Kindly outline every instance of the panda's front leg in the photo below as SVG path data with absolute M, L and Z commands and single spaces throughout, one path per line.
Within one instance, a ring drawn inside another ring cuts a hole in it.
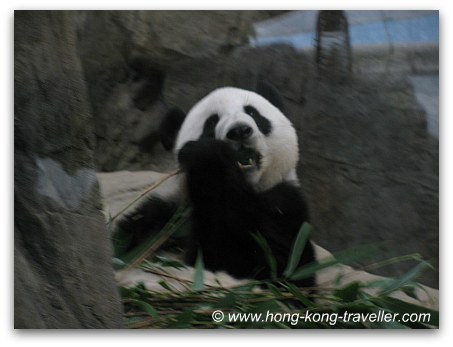
M 187 190 L 192 207 L 192 235 L 188 249 L 187 259 L 189 263 L 194 263 L 198 249 L 202 250 L 206 268 L 214 271 L 223 270 L 237 277 L 246 277 L 254 273 L 256 269 L 262 266 L 260 250 L 256 242 L 251 235 L 258 230 L 261 221 L 256 218 L 264 214 L 256 212 L 263 209 L 257 194 L 245 178 L 236 161 L 236 153 L 224 142 L 212 139 L 205 139 L 194 142 L 189 142 L 180 151 L 178 157 L 180 165 L 185 173 Z

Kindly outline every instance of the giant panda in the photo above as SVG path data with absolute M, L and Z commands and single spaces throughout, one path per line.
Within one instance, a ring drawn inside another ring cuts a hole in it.
M 296 172 L 299 155 L 296 131 L 289 119 L 282 112 L 282 100 L 274 93 L 261 93 L 230 87 L 224 87 L 213 91 L 193 106 L 186 116 L 177 109 L 169 113 L 161 125 L 162 144 L 169 150 L 173 150 L 182 173 L 179 178 L 179 185 L 176 191 L 165 195 L 152 196 L 120 220 L 118 227 L 120 231 L 133 234 L 131 247 L 141 242 L 147 234 L 160 230 L 174 212 L 181 200 L 187 199 L 191 207 L 191 229 L 185 243 L 186 260 L 191 266 L 195 262 L 198 252 L 201 251 L 205 268 L 212 271 L 223 271 L 238 279 L 247 278 L 266 280 L 271 278 L 271 272 L 262 247 L 253 236 L 258 234 L 266 240 L 276 261 L 277 276 L 282 274 L 287 264 L 293 243 L 302 224 L 308 220 L 308 211 Z M 300 261 L 300 266 L 314 261 L 313 245 L 308 241 Z M 313 278 L 295 281 L 298 286 L 312 287 L 315 283 Z

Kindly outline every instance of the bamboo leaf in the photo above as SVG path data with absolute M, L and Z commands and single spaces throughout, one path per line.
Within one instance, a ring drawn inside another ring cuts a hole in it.
M 193 281 L 192 290 L 196 291 L 200 291 L 203 289 L 204 285 L 204 275 L 203 277 L 204 270 L 204 266 L 202 252 L 199 248 L 195 264 L 195 271 Z
M 164 267 L 169 267 L 178 269 L 185 268 L 186 268 L 186 265 L 175 259 L 167 257 L 155 255 L 154 260 L 155 261 L 161 266 Z
M 337 289 L 334 293 L 334 295 L 341 299 L 344 302 L 352 302 L 356 300 L 357 300 L 360 287 L 360 286 L 359 282 L 353 282 L 340 289 Z
M 112 263 L 114 270 L 119 270 L 125 268 L 127 264 L 122 261 L 121 259 L 117 258 L 113 257 L 115 258 L 112 258 Z
M 188 310 L 178 315 L 175 322 L 170 325 L 169 328 L 174 329 L 192 328 L 192 321 L 195 315 L 193 311 L 192 310 Z
M 271 279 L 274 280 L 278 279 L 277 278 L 277 263 L 274 257 L 271 249 L 267 241 L 260 233 L 255 233 L 257 234 L 251 234 L 252 236 L 261 248 L 263 251 L 270 270 Z
M 287 278 L 291 276 L 296 269 L 300 262 L 300 260 L 304 250 L 312 228 L 310 224 L 304 222 L 299 231 L 295 241 L 293 245 L 292 249 L 287 266 L 283 274 Z
M 162 246 L 168 239 L 171 236 L 187 221 L 191 210 L 181 205 L 160 232 L 150 236 L 141 244 L 126 254 L 121 256 L 121 259 L 127 264 L 127 269 L 137 266 L 145 259 L 150 256 Z
M 135 299 L 131 299 L 130 302 L 131 302 L 137 306 L 142 310 L 148 314 L 150 316 L 154 318 L 156 318 L 158 317 L 158 313 L 154 307 L 148 303 L 144 301 Z
M 232 292 L 224 296 L 219 302 L 212 306 L 215 308 L 230 309 L 232 309 L 236 307 L 237 299 L 236 293 Z
M 172 292 L 173 290 L 167 283 L 167 282 L 163 280 L 159 280 L 161 281 L 157 281 L 159 282 L 157 283 L 165 289 Z
M 309 308 L 314 306 L 314 304 L 297 286 L 290 282 L 286 282 L 284 286 L 286 287 L 291 294 L 293 294 L 296 299 L 300 301 L 303 305 Z
M 302 267 L 294 271 L 294 272 L 290 277 L 290 279 L 295 280 L 301 280 L 313 276 L 317 272 L 321 270 L 338 264 L 342 264 L 349 265 L 355 262 L 366 259 L 372 257 L 379 252 L 382 251 L 382 247 L 379 245 L 367 245 L 359 247 L 342 252 L 327 260 L 323 260 L 322 262 L 316 262 L 302 266 Z
M 281 293 L 279 289 L 280 288 L 277 288 L 274 284 L 270 283 L 266 283 L 266 285 L 268 288 L 273 294 L 276 298 L 277 298 L 281 297 Z
M 387 295 L 399 289 L 405 285 L 415 280 L 422 272 L 428 268 L 433 268 L 428 262 L 424 261 L 415 266 L 413 269 L 408 272 L 402 277 L 398 279 L 392 281 L 385 287 L 380 291 L 380 295 Z
M 122 231 L 124 230 L 120 230 L 116 232 L 111 232 L 112 236 L 113 250 L 115 256 L 118 257 L 122 256 L 125 253 L 129 246 L 131 242 L 133 235 L 133 233 Z
M 416 286 L 414 285 L 408 285 L 401 288 L 401 289 L 405 294 L 414 299 L 419 300 L 418 295 L 417 297 Z

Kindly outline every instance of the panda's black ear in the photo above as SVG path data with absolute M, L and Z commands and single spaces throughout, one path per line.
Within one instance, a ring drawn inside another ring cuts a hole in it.
M 284 115 L 286 110 L 285 109 L 283 99 L 280 94 L 277 90 L 271 83 L 264 81 L 258 81 L 256 88 L 256 93 L 260 95 L 266 99 L 272 104 L 276 107 L 277 107 Z
M 176 139 L 177 135 L 184 120 L 186 115 L 181 109 L 177 108 L 173 108 L 166 114 L 161 123 L 159 128 L 159 132 L 160 140 L 164 148 L 169 151 L 173 149 Z

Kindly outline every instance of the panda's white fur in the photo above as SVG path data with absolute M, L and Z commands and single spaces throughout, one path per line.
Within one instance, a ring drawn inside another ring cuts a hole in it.
M 246 146 L 253 148 L 262 155 L 262 164 L 259 170 L 253 170 L 247 177 L 258 192 L 269 189 L 282 181 L 291 181 L 298 185 L 296 167 L 299 156 L 299 152 L 296 131 L 287 117 L 278 109 L 267 100 L 254 92 L 231 87 L 226 87 L 215 90 L 195 104 L 186 117 L 178 135 L 175 148 L 176 153 L 189 141 L 197 140 L 201 135 L 204 123 L 213 114 L 217 114 L 220 118 L 215 130 L 215 138 L 224 141 L 229 141 L 226 136 L 229 130 L 237 123 L 245 123 L 254 129 L 253 134 L 247 141 Z M 244 106 L 251 104 L 272 123 L 272 132 L 267 136 L 263 135 L 252 118 L 244 112 Z

